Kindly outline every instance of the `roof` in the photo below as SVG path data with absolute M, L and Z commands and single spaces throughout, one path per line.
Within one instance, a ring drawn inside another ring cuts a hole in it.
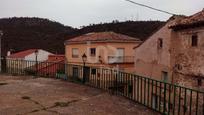
M 29 55 L 33 53 L 37 50 L 40 50 L 38 49 L 31 49 L 27 50 L 19 52 L 12 54 L 9 56 L 6 57 L 10 58 L 24 58 L 28 55 Z
M 48 56 L 48 60 L 44 61 L 47 62 L 58 62 L 66 60 L 65 59 L 65 55 L 59 55 L 53 54 L 55 55 L 50 55 Z
M 190 28 L 202 26 L 204 26 L 204 8 L 203 10 L 193 15 L 187 17 L 178 21 L 171 25 L 170 24 L 170 28 L 177 30 L 181 29 Z
M 85 43 L 89 41 L 92 42 L 141 42 L 140 39 L 131 37 L 126 35 L 120 34 L 113 32 L 100 32 L 96 33 L 91 33 L 85 34 L 81 36 L 76 37 L 72 39 L 65 41 L 65 44 L 74 43 Z

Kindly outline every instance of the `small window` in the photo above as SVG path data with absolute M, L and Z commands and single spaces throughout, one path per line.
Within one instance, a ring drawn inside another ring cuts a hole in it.
M 182 70 L 182 66 L 180 64 L 176 64 L 175 67 L 177 70 Z
M 90 51 L 90 55 L 92 56 L 96 56 L 96 48 L 91 48 Z
M 194 47 L 196 47 L 198 44 L 198 36 L 197 35 L 193 35 L 192 38 L 192 44 L 190 44 Z
M 198 86 L 202 86 L 202 79 L 198 79 Z
M 72 57 L 74 58 L 78 58 L 79 57 L 79 53 L 78 48 L 73 48 L 72 51 Z
M 168 72 L 162 71 L 162 79 L 164 82 L 168 82 Z
M 96 69 L 91 69 L 91 74 L 96 75 Z
M 163 42 L 162 38 L 159 38 L 158 41 L 158 48 L 162 48 L 163 46 Z

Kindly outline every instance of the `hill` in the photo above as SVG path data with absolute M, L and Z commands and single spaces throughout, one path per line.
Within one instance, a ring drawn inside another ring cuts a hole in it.
M 91 24 L 91 25 L 81 28 L 83 29 L 78 30 L 78 33 L 83 34 L 91 32 L 95 32 L 112 31 L 118 33 L 124 34 L 129 36 L 139 38 L 143 41 L 153 33 L 159 29 L 165 22 L 159 21 L 130 21 L 122 22 L 114 21 L 111 23 Z
M 57 22 L 46 19 L 38 18 L 19 18 L 13 17 L 15 18 L 8 18 L 0 19 L 0 30 L 3 30 L 4 34 L 2 41 L 2 54 L 5 55 L 7 51 L 11 49 L 14 53 L 15 52 L 32 48 L 39 48 L 47 50 L 51 52 L 60 54 L 64 54 L 64 41 L 71 38 L 84 34 L 91 32 L 113 31 L 119 33 L 120 33 L 134 37 L 141 38 L 141 40 L 144 40 L 155 31 L 164 24 L 164 22 L 156 21 L 129 21 L 123 22 L 113 21 L 112 23 L 94 24 L 84 27 L 80 29 L 73 28 L 68 26 L 64 26 L 64 25 Z
M 7 51 L 11 49 L 14 52 L 32 48 L 39 48 L 44 49 L 50 51 L 54 53 L 64 53 L 63 51 L 64 47 L 63 43 L 65 39 L 65 36 L 69 35 L 71 38 L 72 33 L 73 33 L 77 30 L 73 28 L 65 26 L 57 22 L 51 21 L 47 19 L 35 18 L 7 18 L 3 19 L 0 19 L 0 30 L 3 30 L 4 33 L 2 41 L 2 54 L 5 55 Z

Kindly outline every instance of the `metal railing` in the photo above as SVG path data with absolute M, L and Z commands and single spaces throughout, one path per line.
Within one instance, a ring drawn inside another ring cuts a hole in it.
M 134 63 L 134 56 L 108 56 L 108 63 L 110 64 L 114 64 L 117 63 L 115 64 L 120 63 Z
M 156 80 L 147 77 L 139 76 L 134 74 L 118 71 L 118 70 L 102 68 L 86 67 L 81 66 L 77 65 L 73 65 L 64 63 L 48 62 L 37 62 L 37 66 L 35 66 L 36 62 L 34 61 L 10 60 L 2 60 L 2 72 L 11 74 L 20 75 L 30 75 L 46 77 L 59 78 L 73 82 L 83 83 L 92 87 L 99 88 L 113 94 L 123 96 L 135 102 L 143 105 L 149 108 L 162 114 L 173 115 L 204 115 L 204 92 L 202 91 L 181 86 Z

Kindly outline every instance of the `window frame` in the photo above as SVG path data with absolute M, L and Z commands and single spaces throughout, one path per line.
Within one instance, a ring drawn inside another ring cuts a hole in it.
M 90 48 L 90 56 L 91 56 L 95 57 L 96 55 L 96 48 Z M 95 52 L 92 52 L 93 51 Z
M 161 78 L 162 76 L 162 81 L 165 82 L 169 82 L 169 75 L 167 74 L 170 74 L 166 71 L 162 71 L 161 74 L 162 74 Z M 166 74 L 166 76 L 163 75 Z M 165 78 L 166 77 L 168 78 Z
M 200 78 L 197 80 L 198 86 L 202 86 L 202 79 Z
M 94 75 L 96 75 L 97 71 L 97 70 L 92 68 L 91 70 L 91 74 Z
M 77 48 L 72 48 L 72 58 L 79 58 L 79 49 Z M 78 54 L 76 55 L 74 55 L 74 50 L 77 50 Z
M 198 35 L 197 34 L 193 34 L 191 37 L 191 46 L 193 47 L 197 47 L 198 45 Z
M 158 38 L 158 42 L 157 46 L 158 44 L 158 49 L 162 49 L 164 45 L 163 43 L 163 39 L 162 38 Z

